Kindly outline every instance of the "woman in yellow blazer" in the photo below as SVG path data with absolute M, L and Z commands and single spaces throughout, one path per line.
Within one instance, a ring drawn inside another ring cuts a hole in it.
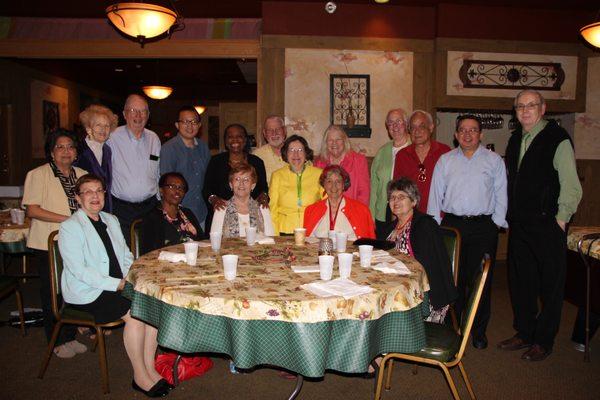
M 276 170 L 272 175 L 269 187 L 270 206 L 274 227 L 277 234 L 293 234 L 295 228 L 302 227 L 304 211 L 306 207 L 322 199 L 323 190 L 318 181 L 322 170 L 307 163 L 313 160 L 313 152 L 304 138 L 298 135 L 292 135 L 285 141 L 281 151 L 282 157 L 289 165 Z

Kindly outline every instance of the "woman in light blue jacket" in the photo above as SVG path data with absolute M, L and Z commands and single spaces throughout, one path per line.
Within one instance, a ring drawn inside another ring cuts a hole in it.
M 134 259 L 126 244 L 117 218 L 110 214 L 102 212 L 106 187 L 102 179 L 94 174 L 87 174 L 78 179 L 75 186 L 76 200 L 81 208 L 60 225 L 58 244 L 63 261 L 64 268 L 61 280 L 61 284 L 64 301 L 74 308 L 93 314 L 97 323 L 105 323 L 121 318 L 126 322 L 123 335 L 125 348 L 133 367 L 134 373 L 132 387 L 150 397 L 161 397 L 167 394 L 169 390 L 168 384 L 154 368 L 154 358 L 157 346 L 157 329 L 131 316 L 129 311 L 130 301 L 120 295 L 125 285 L 125 277 Z

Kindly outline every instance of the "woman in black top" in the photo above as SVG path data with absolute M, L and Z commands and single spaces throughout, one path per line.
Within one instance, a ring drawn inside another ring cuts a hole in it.
M 162 175 L 159 181 L 159 188 L 162 202 L 142 219 L 141 228 L 142 234 L 140 238 L 140 253 L 143 254 L 156 249 L 190 240 L 200 240 L 205 239 L 205 235 L 197 219 L 191 210 L 181 206 L 180 204 L 188 188 L 187 183 L 182 174 L 175 172 L 169 172 Z
M 247 146 L 247 132 L 243 125 L 237 124 L 233 124 L 226 127 L 224 133 L 224 138 L 226 151 L 212 157 L 207 167 L 203 191 L 204 199 L 213 207 L 209 207 L 209 214 L 206 220 L 206 231 L 210 231 L 210 222 L 212 218 L 213 211 L 223 209 L 227 206 L 227 201 L 232 197 L 233 193 L 229 185 L 229 173 L 232 167 L 245 163 L 252 165 L 255 169 L 257 174 L 257 180 L 255 188 L 251 191 L 251 197 L 257 201 L 262 207 L 268 207 L 269 200 L 268 193 L 268 188 L 264 163 L 259 157 L 249 154 Z

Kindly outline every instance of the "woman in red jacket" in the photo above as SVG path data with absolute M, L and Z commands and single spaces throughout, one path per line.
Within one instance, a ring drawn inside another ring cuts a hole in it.
M 324 169 L 319 179 L 319 183 L 324 187 L 327 197 L 322 200 L 307 207 L 304 214 L 304 224 L 307 236 L 327 237 L 330 230 L 346 232 L 350 241 L 362 238 L 375 238 L 374 222 L 369 208 L 361 202 L 349 198 L 343 194 L 351 185 L 349 174 L 340 165 L 330 165 Z

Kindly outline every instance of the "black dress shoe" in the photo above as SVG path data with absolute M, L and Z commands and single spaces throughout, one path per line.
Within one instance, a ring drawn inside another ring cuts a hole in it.
M 488 341 L 486 335 L 484 334 L 485 335 L 477 336 L 473 336 L 472 341 L 473 347 L 477 349 L 484 349 L 488 347 Z
M 498 348 L 502 350 L 511 351 L 519 350 L 531 347 L 531 344 L 516 336 L 511 337 L 511 338 L 504 340 L 497 345 Z
M 147 391 L 143 389 L 132 379 L 132 387 L 133 389 L 142 393 L 148 397 L 154 398 L 166 396 L 169 392 L 169 390 L 165 385 L 164 387 L 163 379 L 161 379 L 151 388 Z
M 531 346 L 531 348 L 524 353 L 521 357 L 523 360 L 535 362 L 536 361 L 541 361 L 547 358 L 552 352 L 552 350 L 547 350 L 543 347 L 539 345 L 535 344 Z
M 163 383 L 161 384 L 169 390 L 171 390 L 175 389 L 176 386 L 175 386 L 171 384 L 165 379 L 161 379 L 158 383 Z

